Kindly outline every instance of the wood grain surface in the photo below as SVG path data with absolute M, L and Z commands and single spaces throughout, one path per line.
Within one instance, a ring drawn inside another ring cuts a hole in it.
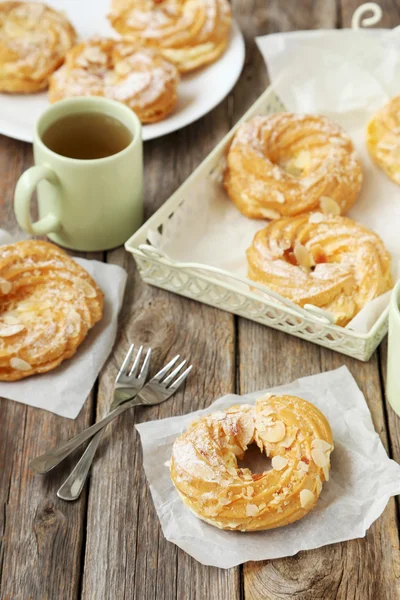
M 229 392 L 246 393 L 346 364 L 364 392 L 377 430 L 390 456 L 400 462 L 400 422 L 385 400 L 386 344 L 365 364 L 241 318 L 146 285 L 141 281 L 132 258 L 121 248 L 96 257 L 124 267 L 128 272 L 128 284 L 115 347 L 77 420 L 72 421 L 7 400 L 0 402 L 0 523 L 1 543 L 0 566 L 0 600 L 123 600 L 400 600 L 399 505 L 392 499 L 381 517 L 372 525 L 364 539 L 338 544 L 279 560 L 258 562 L 227 570 L 204 567 L 163 538 L 142 467 L 142 454 L 135 423 L 181 414 L 209 405 L 215 398 Z M 171 195 L 269 84 L 265 67 L 253 37 L 267 33 L 305 29 L 348 27 L 354 10 L 363 2 L 352 0 L 232 0 L 233 10 L 246 39 L 246 63 L 241 78 L 232 93 L 211 113 L 185 129 L 145 145 L 145 209 L 147 218 Z M 174 399 L 158 407 L 136 408 L 111 424 L 104 435 L 89 481 L 81 498 L 76 503 L 65 503 L 54 494 L 74 463 L 75 456 L 45 477 L 35 476 L 28 466 L 28 459 L 83 429 L 106 412 L 117 369 L 130 342 L 154 347 L 153 372 L 167 359 L 178 353 L 192 362 L 197 370 Z M 31 146 L 0 136 L 0 226 L 13 232 L 17 230 L 12 207 L 13 189 L 20 174 L 32 164 Z M 380 1 L 384 13 L 383 26 L 392 27 L 400 23 L 400 0 Z

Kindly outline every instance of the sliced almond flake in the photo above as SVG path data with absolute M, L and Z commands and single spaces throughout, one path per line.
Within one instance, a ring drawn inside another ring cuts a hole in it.
M 11 314 L 5 313 L 1 318 L 3 322 L 9 325 L 19 325 L 20 323 L 20 319 Z
M 282 216 L 281 215 L 278 211 L 271 209 L 259 207 L 259 211 L 262 216 L 268 219 L 274 220 L 279 218 Z
M 11 291 L 12 286 L 10 282 L 3 278 L 0 278 L 0 289 L 2 293 L 2 294 L 6 295 L 7 294 Z
M 258 515 L 259 511 L 259 509 L 257 505 L 248 503 L 246 506 L 246 516 L 253 517 Z
M 301 244 L 296 243 L 295 247 L 293 252 L 295 257 L 298 264 L 306 268 L 310 268 L 316 264 L 313 257 L 306 247 Z
M 242 455 L 243 455 L 243 449 L 240 447 L 236 445 L 233 445 L 232 448 L 233 453 L 238 457 Z
M 247 496 L 251 497 L 254 493 L 254 488 L 252 486 L 248 486 L 247 489 Z
M 283 470 L 288 464 L 289 460 L 285 457 L 278 455 L 277 455 L 272 458 L 271 463 L 274 470 L 279 471 Z
M 341 209 L 338 203 L 333 199 L 327 196 L 321 196 L 320 201 L 320 206 L 323 213 L 327 215 L 334 216 L 339 216 L 341 213 Z
M 303 474 L 307 473 L 309 469 L 309 465 L 303 461 L 299 461 L 297 470 L 303 475 Z
M 281 421 L 276 421 L 274 424 L 267 428 L 262 434 L 262 439 L 268 442 L 274 443 L 279 442 L 285 437 L 286 429 L 285 424 Z
M 313 224 L 317 224 L 323 222 L 325 219 L 326 218 L 324 214 L 320 212 L 314 212 L 309 215 L 308 222 Z
M 32 369 L 31 365 L 27 362 L 24 360 L 17 357 L 13 357 L 10 361 L 10 364 L 11 368 L 21 371 L 28 371 Z
M 276 190 L 274 196 L 274 198 L 278 203 L 283 204 L 285 203 L 285 197 L 283 193 L 278 190 Z
M 219 497 L 218 502 L 221 506 L 225 506 L 231 503 L 232 501 L 231 499 L 227 498 L 220 498 Z
M 331 444 L 330 444 L 324 440 L 316 438 L 312 440 L 311 447 L 314 449 L 320 450 L 323 452 L 330 451 L 332 448 Z
M 15 335 L 19 333 L 25 329 L 24 325 L 20 324 L 10 325 L 1 325 L 0 323 L 0 337 L 4 338 L 5 337 L 9 337 Z
M 171 464 L 171 460 L 168 460 L 164 462 L 164 466 L 168 468 L 170 468 Z
M 300 504 L 302 508 L 306 510 L 312 507 L 315 501 L 315 497 L 313 493 L 309 490 L 307 489 L 303 489 L 300 493 Z
M 309 169 L 311 165 L 311 155 L 309 151 L 307 150 L 301 150 L 297 156 L 292 162 L 293 165 L 298 168 L 302 170 L 307 169 Z
M 283 508 L 282 506 L 278 506 L 276 510 L 277 510 L 278 513 L 282 513 L 283 512 Z
M 302 173 L 302 169 L 301 169 L 298 167 L 292 162 L 293 163 L 288 163 L 285 167 L 285 172 L 295 177 L 300 177 L 300 176 Z
M 284 436 L 286 437 L 277 445 L 284 447 L 285 448 L 290 448 L 296 438 L 296 433 L 298 432 L 296 432 L 289 435 Z
M 261 503 L 259 506 L 259 510 L 262 510 L 267 506 L 266 503 Z
M 315 481 L 316 485 L 316 490 L 318 496 L 321 492 L 322 488 L 322 483 L 320 478 L 318 476 Z
M 325 480 L 325 481 L 329 481 L 329 467 L 323 467 L 323 472 Z
M 311 455 L 314 462 L 317 466 L 321 468 L 326 467 L 329 465 L 329 458 L 326 453 L 321 451 L 322 450 L 314 449 L 311 451 Z

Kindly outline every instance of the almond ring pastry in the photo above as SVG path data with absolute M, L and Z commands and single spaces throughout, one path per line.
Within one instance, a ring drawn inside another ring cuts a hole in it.
M 400 96 L 393 98 L 372 117 L 367 126 L 367 147 L 372 158 L 376 163 L 395 183 L 400 184 Z
M 63 63 L 66 52 L 75 44 L 76 35 L 74 29 L 64 15 L 43 4 L 34 2 L 0 2 L 0 91 L 12 93 L 32 93 L 47 88 L 49 76 Z
M 0 381 L 13 381 L 38 373 L 43 373 L 55 368 L 63 361 L 71 357 L 85 338 L 90 328 L 101 319 L 103 307 L 103 294 L 89 274 L 63 251 L 50 243 L 33 240 L 28 240 L 0 247 Z
M 227 165 L 224 177 L 224 185 L 232 201 L 245 216 L 256 219 L 274 219 L 284 216 L 292 216 L 318 209 L 321 198 L 327 197 L 336 202 L 342 214 L 348 211 L 359 195 L 362 179 L 361 163 L 356 156 L 351 139 L 334 123 L 324 116 L 302 115 L 287 113 L 278 113 L 267 116 L 257 116 L 240 126 L 233 139 L 227 154 Z
M 166 58 L 174 63 L 182 73 L 191 71 L 217 60 L 223 53 L 227 45 L 231 23 L 231 9 L 227 0 L 113 0 L 112 11 L 109 17 L 112 26 L 121 34 L 137 41 L 142 45 L 153 47 L 161 51 Z
M 302 307 L 309 303 L 333 313 L 337 325 L 344 326 L 370 301 L 392 288 L 391 257 L 379 236 L 349 218 L 340 216 L 332 217 L 317 213 L 284 218 L 270 222 L 264 229 L 257 232 L 247 253 L 249 278 L 263 284 Z
M 272 529 L 289 524 L 302 518 L 315 507 L 322 488 L 322 482 L 329 480 L 330 454 L 333 449 L 332 433 L 326 418 L 313 404 L 294 396 L 268 395 L 257 400 L 255 406 L 247 405 L 234 406 L 224 411 L 208 414 L 192 424 L 187 431 L 176 439 L 173 446 L 170 471 L 172 480 L 183 502 L 201 519 L 221 529 L 248 531 Z M 249 445 L 255 443 L 271 461 L 272 469 L 254 475 L 248 468 L 239 468 L 237 458 L 242 459 Z
M 134 111 L 143 123 L 160 121 L 173 111 L 177 102 L 177 88 L 179 81 L 179 74 L 176 67 L 155 50 L 141 48 L 129 42 L 100 38 L 93 38 L 74 47 L 67 55 L 65 64 L 50 78 L 49 99 L 52 103 L 66 97 L 79 96 L 102 96 L 122 102 Z

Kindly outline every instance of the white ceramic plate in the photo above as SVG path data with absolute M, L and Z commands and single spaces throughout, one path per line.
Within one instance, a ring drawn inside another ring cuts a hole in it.
M 195 121 L 213 109 L 232 89 L 239 77 L 244 63 L 245 53 L 243 37 L 237 25 L 233 23 L 230 42 L 226 52 L 217 62 L 194 73 L 183 77 L 179 89 L 179 101 L 174 113 L 162 122 L 143 126 L 143 140 L 149 140 L 159 137 L 179 129 Z M 24 95 L 12 95 L 0 94 L 0 133 L 23 141 L 32 142 L 33 128 L 38 117 L 48 107 L 47 92 L 38 94 Z M 83 0 L 46 0 L 47 4 L 66 13 L 82 39 L 96 34 L 116 36 L 105 18 L 110 6 L 110 0 L 98 0 L 91 2 Z

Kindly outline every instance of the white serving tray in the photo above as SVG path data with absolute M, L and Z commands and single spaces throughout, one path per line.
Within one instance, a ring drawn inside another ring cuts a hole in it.
M 194 172 L 164 204 L 125 244 L 125 249 L 133 255 L 142 278 L 145 282 L 263 324 L 366 362 L 387 333 L 389 312 L 385 310 L 367 334 L 361 334 L 333 324 L 331 316 L 320 309 L 308 305 L 303 309 L 264 286 L 232 273 L 208 265 L 178 262 L 167 257 L 162 251 L 151 244 L 148 238 L 148 230 L 157 231 L 162 236 L 164 223 L 176 218 L 185 210 L 185 197 L 193 197 L 192 191 L 218 168 L 228 145 L 240 124 L 258 114 L 268 114 L 285 111 L 284 107 L 272 89 L 268 88 Z

